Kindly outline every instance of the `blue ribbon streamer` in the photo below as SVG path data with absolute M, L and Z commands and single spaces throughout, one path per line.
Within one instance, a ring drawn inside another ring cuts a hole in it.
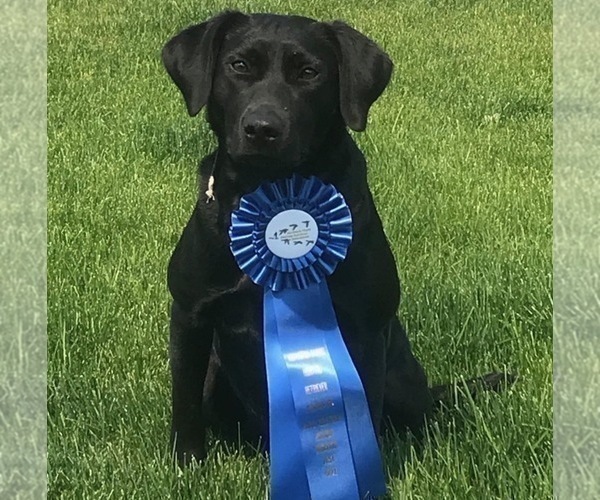
M 264 339 L 270 414 L 271 499 L 276 500 L 346 500 L 372 498 L 385 493 L 385 482 L 380 455 L 363 387 L 340 332 L 325 277 L 333 272 L 338 262 L 344 259 L 352 237 L 350 212 L 342 197 L 332 186 L 324 184 L 316 178 L 305 179 L 295 176 L 290 179 L 264 185 L 254 192 L 242 198 L 239 209 L 233 213 L 230 234 L 232 251 L 240 267 L 258 284 L 264 286 Z M 298 258 L 283 258 L 274 254 L 265 242 L 267 225 L 278 213 L 297 208 L 313 217 L 318 227 L 318 239 L 310 251 Z

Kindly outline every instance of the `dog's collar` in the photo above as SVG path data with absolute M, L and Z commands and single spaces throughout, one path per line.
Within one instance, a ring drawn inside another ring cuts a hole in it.
M 214 184 L 215 180 L 214 175 L 209 176 L 208 184 L 208 188 L 205 192 L 205 193 L 207 197 L 206 203 L 211 203 L 209 202 L 215 201 L 214 190 Z
M 209 202 L 215 201 L 214 189 L 215 179 L 215 173 L 219 150 L 217 149 L 215 154 L 215 158 L 214 158 L 210 176 L 208 182 L 207 191 L 206 189 L 205 193 L 207 197 L 206 203 L 211 203 Z

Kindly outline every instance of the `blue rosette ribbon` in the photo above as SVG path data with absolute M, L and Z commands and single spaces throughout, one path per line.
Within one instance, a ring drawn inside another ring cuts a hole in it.
M 231 250 L 241 270 L 264 289 L 264 340 L 269 402 L 271 500 L 346 500 L 372 498 L 385 493 L 385 481 L 380 453 L 363 387 L 340 332 L 326 280 L 346 256 L 352 237 L 352 220 L 350 211 L 342 195 L 333 187 L 315 177 L 305 178 L 297 176 L 261 185 L 257 190 L 242 197 L 238 209 L 232 213 L 230 230 Z

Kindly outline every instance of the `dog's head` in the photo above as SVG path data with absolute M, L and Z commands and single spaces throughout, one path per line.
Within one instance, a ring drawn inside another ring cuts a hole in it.
M 189 27 L 170 40 L 163 49 L 163 62 L 169 74 L 182 93 L 190 115 L 194 116 L 207 105 L 208 119 L 219 140 L 235 163 L 252 165 L 268 163 L 293 169 L 321 147 L 333 128 L 347 126 L 360 132 L 365 129 L 369 109 L 388 84 L 392 70 L 392 64 L 388 56 L 369 39 L 342 22 L 324 23 L 302 17 L 261 14 L 247 15 L 237 12 L 225 12 L 201 24 Z

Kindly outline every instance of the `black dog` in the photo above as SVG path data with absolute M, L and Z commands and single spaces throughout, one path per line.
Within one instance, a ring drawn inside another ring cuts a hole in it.
M 400 298 L 400 289 L 394 260 L 367 183 L 365 160 L 346 129 L 365 130 L 369 108 L 386 88 L 394 66 L 387 55 L 369 39 L 342 22 L 324 23 L 303 17 L 225 12 L 199 25 L 189 27 L 170 40 L 163 49 L 164 66 L 183 95 L 190 115 L 194 116 L 206 105 L 208 120 L 218 140 L 218 149 L 202 160 L 200 167 L 200 193 L 208 188 L 208 199 L 202 193 L 171 259 L 168 272 L 168 284 L 173 297 L 170 345 L 172 377 L 172 437 L 179 463 L 205 457 L 205 426 L 214 426 L 224 433 L 252 440 L 268 439 L 268 402 L 263 347 L 262 290 L 241 273 L 229 249 L 228 229 L 232 210 L 237 209 L 240 197 L 266 181 L 289 177 L 293 172 L 305 176 L 315 175 L 340 190 L 352 211 L 354 236 L 347 257 L 327 281 L 341 331 L 364 386 L 377 433 L 385 417 L 397 427 L 418 431 L 434 404 L 423 369 L 413 355 L 405 332 L 396 315 Z

